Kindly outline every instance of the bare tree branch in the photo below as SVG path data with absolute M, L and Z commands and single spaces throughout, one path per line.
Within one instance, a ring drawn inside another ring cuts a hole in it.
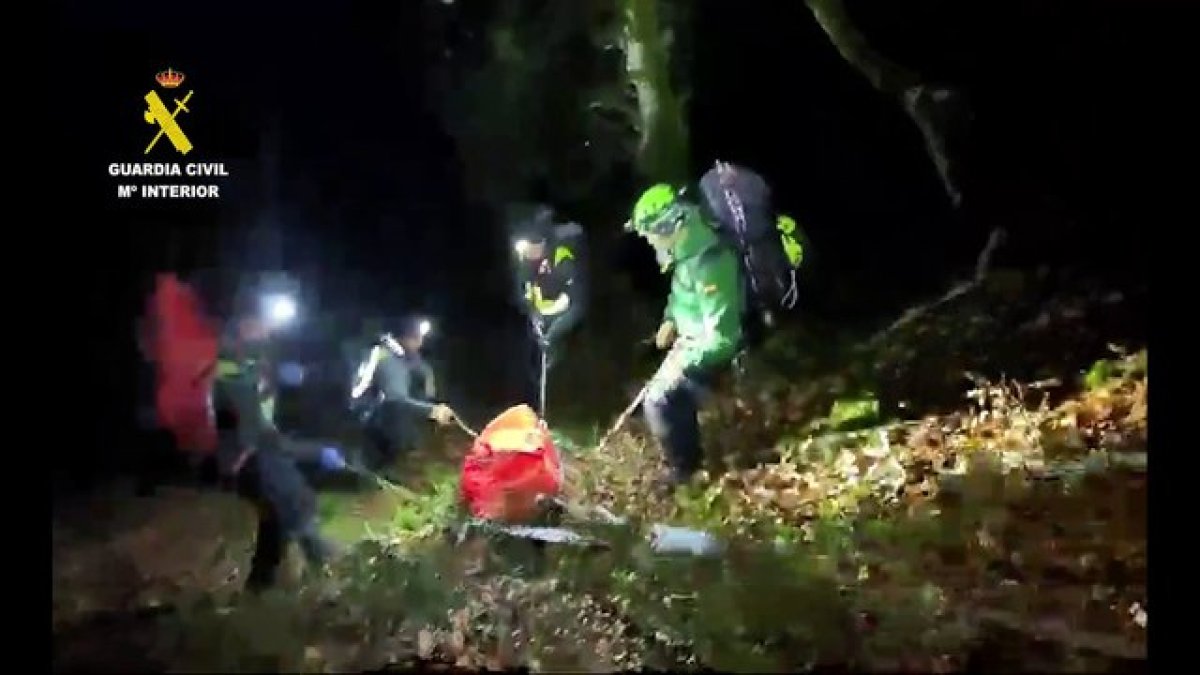
M 843 0 L 804 0 L 817 21 L 843 58 L 854 67 L 880 92 L 899 96 L 905 91 L 922 83 L 921 79 L 915 72 L 892 62 L 871 48 L 866 38 L 854 25 L 845 7 Z
M 1005 236 L 1005 230 L 998 228 L 992 231 L 985 247 L 978 257 L 973 278 L 957 284 L 935 301 L 909 309 L 898 319 L 886 328 L 875 335 L 863 347 L 869 349 L 876 347 L 887 337 L 900 328 L 935 309 L 975 289 L 985 280 L 989 269 L 992 255 L 1002 242 Z
M 961 203 L 962 192 L 955 174 L 955 150 L 952 146 L 953 137 L 963 132 L 968 115 L 960 94 L 950 87 L 933 85 L 924 81 L 916 72 L 893 62 L 872 48 L 867 39 L 855 26 L 842 0 L 805 0 L 813 15 L 842 57 L 865 77 L 877 91 L 895 97 L 920 131 L 924 139 L 927 153 L 933 162 L 946 192 L 956 207 Z

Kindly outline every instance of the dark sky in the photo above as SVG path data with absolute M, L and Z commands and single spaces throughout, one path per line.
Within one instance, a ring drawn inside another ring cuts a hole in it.
M 430 1 L 292 3 L 252 2 L 159 3 L 136 0 L 105 4 L 78 0 L 63 4 L 55 67 L 82 75 L 70 95 L 89 111 L 71 116 L 59 139 L 72 143 L 72 162 L 63 168 L 83 190 L 63 206 L 75 221 L 88 223 L 97 243 L 72 260 L 82 273 L 92 324 L 111 326 L 93 341 L 99 377 L 120 379 L 132 347 L 130 324 L 154 268 L 194 271 L 217 263 L 249 269 L 285 268 L 301 276 L 320 307 L 366 313 L 418 309 L 443 317 L 449 331 L 467 333 L 512 316 L 502 299 L 504 244 L 493 227 L 467 220 L 458 160 L 424 87 L 428 59 L 439 51 L 436 37 L 425 32 L 422 12 L 445 9 Z M 951 212 L 912 122 L 840 58 L 800 1 L 696 2 L 691 129 L 697 174 L 716 156 L 753 165 L 773 179 L 780 204 L 807 226 L 820 276 L 808 288 L 811 307 L 834 318 L 881 314 L 945 285 L 947 277 L 969 268 L 991 225 L 1001 223 L 1026 234 L 1025 259 L 1088 260 L 1094 243 L 1126 236 L 1122 252 L 1135 276 L 1144 270 L 1144 245 L 1128 239 L 1129 191 L 1122 164 L 1133 137 L 1125 126 L 1131 98 L 1112 96 L 1138 82 L 1140 46 L 1128 31 L 1133 3 L 939 0 L 908 3 L 852 3 L 857 19 L 881 50 L 967 92 L 975 112 L 969 211 Z M 197 149 L 188 161 L 225 161 L 233 170 L 221 202 L 119 203 L 104 168 L 113 161 L 138 162 L 151 130 L 140 118 L 153 74 L 169 66 L 185 72 L 194 97 L 183 123 Z M 856 290 L 849 297 L 832 292 L 839 284 Z
M 212 232 L 217 222 L 226 264 L 322 271 L 322 294 L 338 302 L 355 276 L 410 291 L 390 304 L 448 296 L 435 304 L 452 305 L 478 299 L 469 286 L 446 283 L 495 259 L 497 242 L 484 223 L 464 223 L 462 188 L 453 143 L 444 133 L 423 85 L 429 54 L 437 52 L 436 37 L 423 33 L 422 11 L 443 11 L 439 2 L 209 3 L 203 7 L 134 1 L 113 4 L 67 3 L 63 64 L 87 65 L 78 95 L 93 111 L 72 130 L 85 142 L 78 169 L 97 190 L 88 204 L 106 209 L 130 240 L 128 255 L 163 264 L 166 249 L 206 263 L 209 236 L 182 237 L 170 227 Z M 967 264 L 986 236 L 984 220 L 951 213 L 911 120 L 840 58 L 801 2 L 741 2 L 736 13 L 720 2 L 695 3 L 696 22 L 692 134 L 697 173 L 715 156 L 751 163 L 775 181 L 780 204 L 806 224 L 831 271 L 856 276 L 885 273 L 938 240 L 947 268 Z M 1126 54 L 1138 47 L 1121 31 L 1127 12 L 1117 3 L 980 2 L 964 12 L 961 2 L 911 2 L 903 11 L 869 3 L 850 4 L 878 47 L 933 76 L 964 87 L 975 105 L 974 165 L 987 175 L 967 200 L 985 211 L 1019 210 L 1032 197 L 1059 203 L 1078 220 L 1110 219 L 1123 188 L 1115 178 L 1127 135 L 1120 128 L 1122 102 L 1110 96 L 1136 73 Z M 103 168 L 109 161 L 138 161 L 148 130 L 138 118 L 153 73 L 167 66 L 185 71 L 197 94 L 185 122 L 197 145 L 196 160 L 227 161 L 235 169 L 222 204 L 178 203 L 160 206 L 116 204 Z M 932 284 L 948 271 L 932 264 L 913 284 Z M 274 163 L 261 161 L 263 147 L 273 148 Z M 276 237 L 255 238 L 264 224 Z
M 123 2 L 116 11 L 76 2 L 72 15 L 77 53 L 90 55 L 89 78 L 83 94 L 100 113 L 90 119 L 88 156 L 98 171 L 109 161 L 138 161 L 148 130 L 140 123 L 141 96 L 152 85 L 152 74 L 170 65 L 188 74 L 184 88 L 197 92 L 183 123 L 197 146 L 191 161 L 228 161 L 235 174 L 225 183 L 228 197 L 215 209 L 195 202 L 170 204 L 158 209 L 117 204 L 109 194 L 102 201 L 115 219 L 154 221 L 151 232 L 129 232 L 149 256 L 161 245 L 162 219 L 206 229 L 222 228 L 224 263 L 254 268 L 308 268 L 318 265 L 371 274 L 386 271 L 406 287 L 422 283 L 411 253 L 444 247 L 457 226 L 454 206 L 458 200 L 454 153 L 423 98 L 421 43 L 414 3 L 325 3 L 319 6 L 221 2 L 207 3 L 203 12 L 145 2 Z M 254 239 L 254 230 L 268 224 L 277 238 Z M 193 247 L 197 264 L 210 256 L 202 245 Z M 101 181 L 99 189 L 111 192 L 113 181 Z M 169 154 L 154 153 L 162 162 L 176 159 Z
M 1016 235 L 998 260 L 1092 265 L 1115 238 L 1125 243 L 1120 268 L 1145 276 L 1145 237 L 1131 242 L 1130 223 L 1140 220 L 1130 174 L 1132 149 L 1142 144 L 1136 121 L 1143 103 L 1133 92 L 1146 91 L 1159 65 L 1150 60 L 1143 26 L 1154 20 L 1163 3 L 921 0 L 909 2 L 848 2 L 853 17 L 877 50 L 939 82 L 954 85 L 964 92 L 974 115 L 967 150 L 967 195 L 963 210 L 950 210 L 915 127 L 894 101 L 878 93 L 835 51 L 802 2 L 745 2 L 739 12 L 702 11 L 697 30 L 715 47 L 698 52 L 692 132 L 698 158 L 733 154 L 772 176 L 780 204 L 807 226 L 822 264 L 817 286 L 829 279 L 870 284 L 857 299 L 878 313 L 882 298 L 906 304 L 918 288 L 928 293 L 946 284 L 946 276 L 972 264 L 990 228 L 1001 224 Z

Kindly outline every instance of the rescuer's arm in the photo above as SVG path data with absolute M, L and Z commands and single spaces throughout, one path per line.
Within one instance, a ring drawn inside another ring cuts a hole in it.
M 389 398 L 414 412 L 428 417 L 435 404 L 417 399 L 409 394 L 412 377 L 411 367 L 405 366 L 397 369 L 396 382 L 394 386 L 389 387 Z
M 566 308 L 555 317 L 548 330 L 547 339 L 553 342 L 569 332 L 582 320 L 587 310 L 589 287 L 587 275 L 588 270 L 582 244 L 582 237 L 577 237 L 555 250 L 555 256 L 560 259 L 555 268 L 555 274 L 561 274 L 564 281 Z

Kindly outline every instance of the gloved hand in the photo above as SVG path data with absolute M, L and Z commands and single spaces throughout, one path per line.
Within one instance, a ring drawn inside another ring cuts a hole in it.
M 540 345 L 544 347 L 548 345 L 549 340 L 548 335 L 548 331 L 546 321 L 544 317 L 538 317 L 533 320 L 533 329 L 536 337 Z
M 432 420 L 443 426 L 445 426 L 453 423 L 457 416 L 453 410 L 444 404 L 435 404 L 430 412 L 429 417 Z
M 319 464 L 322 469 L 330 471 L 345 469 L 347 465 L 346 459 L 338 448 L 330 446 L 322 447 L 319 458 Z
M 664 350 L 672 346 L 676 338 L 676 331 L 675 324 L 669 320 L 664 320 L 655 334 L 654 341 L 655 346 L 660 350 Z
M 286 362 L 279 365 L 277 375 L 280 382 L 291 387 L 298 387 L 302 385 L 306 374 L 303 366 L 294 362 Z

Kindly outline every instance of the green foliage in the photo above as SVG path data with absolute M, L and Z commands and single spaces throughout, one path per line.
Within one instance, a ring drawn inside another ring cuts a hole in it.
M 451 467 L 435 467 L 427 470 L 425 482 L 427 486 L 424 491 L 414 492 L 412 496 L 402 507 L 397 509 L 389 525 L 392 533 L 416 537 L 428 537 L 446 526 L 457 516 L 459 495 L 457 472 Z
M 1114 364 L 1111 360 L 1098 360 L 1093 365 L 1086 373 L 1084 377 L 1084 385 L 1086 389 L 1091 390 L 1097 389 L 1108 382 L 1114 375 L 1115 371 Z
M 830 425 L 836 430 L 845 431 L 867 427 L 878 422 L 879 418 L 879 401 L 871 395 L 858 397 L 838 399 L 833 403 L 829 415 Z
M 452 551 L 442 547 L 423 546 L 407 552 L 379 542 L 364 542 L 337 567 L 338 578 L 344 581 L 338 588 L 340 602 L 367 616 L 384 619 L 387 623 L 381 628 L 385 631 L 398 625 L 400 619 L 415 624 L 435 623 L 445 614 L 446 608 L 462 604 L 463 595 L 452 574 Z
M 1147 372 L 1148 361 L 1146 349 L 1130 355 L 1126 355 L 1119 351 L 1119 357 L 1112 359 L 1102 359 L 1095 361 L 1083 376 L 1083 385 L 1085 390 L 1092 391 L 1125 380 L 1132 378 L 1144 377 Z
M 421 490 L 414 490 L 380 487 L 368 495 L 336 493 L 321 493 L 318 498 L 318 515 L 322 523 L 323 530 L 342 541 L 353 542 L 366 538 L 384 541 L 408 540 L 430 536 L 450 524 L 458 516 L 458 476 L 455 467 L 434 464 L 426 467 L 417 480 L 424 486 Z

